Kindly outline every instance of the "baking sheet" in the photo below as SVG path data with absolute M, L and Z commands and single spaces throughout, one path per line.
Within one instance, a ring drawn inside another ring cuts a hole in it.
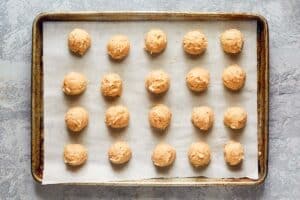
M 257 137 L 257 84 L 256 21 L 133 21 L 129 22 L 43 22 L 43 55 L 44 77 L 44 167 L 43 184 L 66 183 L 92 183 L 122 180 L 137 180 L 162 177 L 191 177 L 202 176 L 213 178 L 249 177 L 254 179 L 258 178 Z M 182 37 L 187 31 L 200 28 L 208 37 L 208 48 L 205 54 L 196 58 L 189 57 L 182 51 Z M 157 98 L 149 94 L 144 87 L 144 77 L 153 69 L 162 69 L 169 73 L 171 80 L 170 90 L 164 96 Z M 149 127 L 148 118 L 148 110 L 157 103 L 163 103 L 171 108 L 173 115 L 171 125 L 165 134 L 158 134 Z M 131 115 L 130 124 L 127 129 L 120 131 L 112 131 L 105 126 L 104 119 L 104 112 L 110 105 L 122 104 L 128 107 Z M 65 126 L 64 119 L 65 112 L 72 106 L 83 106 L 88 110 L 90 117 L 89 126 L 79 135 L 75 136 L 69 133 Z M 245 86 L 241 92 L 233 93 L 223 88 L 221 77 L 222 70 L 228 65 L 236 63 L 244 68 L 247 74 L 247 78 Z M 229 28 L 238 28 L 244 33 L 245 43 L 242 53 L 238 56 L 229 56 L 222 52 L 219 42 L 219 34 Z M 85 28 L 92 36 L 92 46 L 85 56 L 81 58 L 71 55 L 67 47 L 67 35 L 74 28 Z M 185 75 L 193 66 L 202 66 L 210 71 L 211 81 L 209 88 L 206 92 L 196 95 L 188 90 L 185 83 Z M 188 163 L 187 152 L 190 143 L 201 140 L 209 144 L 212 151 L 212 159 L 209 166 L 200 170 L 196 170 Z M 151 159 L 152 149 L 162 140 L 174 146 L 178 154 L 175 163 L 167 170 L 159 170 L 153 166 Z M 150 28 L 161 28 L 168 34 L 168 47 L 161 55 L 153 57 L 143 50 L 144 35 Z M 128 36 L 131 42 L 131 49 L 130 54 L 123 62 L 115 62 L 109 59 L 106 52 L 106 43 L 113 34 L 124 34 Z M 99 91 L 101 77 L 108 72 L 116 72 L 122 77 L 124 84 L 123 95 L 114 101 L 108 101 L 103 98 Z M 76 97 L 68 97 L 63 94 L 61 87 L 64 75 L 72 71 L 80 72 L 86 75 L 89 80 L 88 88 L 83 95 Z M 198 129 L 194 128 L 190 120 L 192 107 L 203 105 L 211 106 L 215 112 L 215 124 L 208 134 L 201 133 Z M 66 166 L 62 157 L 64 145 L 69 143 L 80 143 L 88 147 L 89 155 L 87 163 L 79 168 L 73 169 Z M 133 156 L 129 163 L 121 168 L 112 166 L 107 159 L 107 150 L 111 144 L 120 139 L 127 141 L 132 148 Z M 248 125 L 240 132 L 233 132 L 223 125 L 223 114 L 227 107 L 236 105 L 242 106 L 248 111 Z M 230 168 L 225 164 L 223 156 L 223 145 L 230 139 L 234 139 L 242 143 L 245 149 L 245 159 L 240 168 Z

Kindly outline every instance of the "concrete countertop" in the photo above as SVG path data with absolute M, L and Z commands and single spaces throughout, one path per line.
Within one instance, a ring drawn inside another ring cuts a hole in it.
M 35 0 L 9 0 L 0 2 L 0 152 L 0 199 L 104 199 L 136 199 L 140 198 L 173 199 L 300 199 L 300 75 L 300 0 L 283 1 L 269 0 L 234 1 L 222 0 L 201 0 L 172 1 L 156 0 L 149 1 L 143 0 L 106 1 L 68 0 L 41 1 Z M 248 12 L 261 14 L 268 20 L 270 32 L 270 109 L 269 174 L 264 184 L 252 187 L 205 187 L 199 188 L 177 187 L 170 188 L 134 187 L 64 186 L 41 186 L 33 181 L 30 170 L 30 136 L 31 130 L 30 119 L 31 111 L 30 107 L 31 81 L 31 30 L 34 17 L 41 12 L 50 11 L 78 11 L 80 10 L 108 11 L 117 10 L 146 11 L 186 11 L 209 12 Z

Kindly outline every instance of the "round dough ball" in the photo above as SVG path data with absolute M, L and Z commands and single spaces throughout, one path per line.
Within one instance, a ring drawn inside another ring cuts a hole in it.
M 127 162 L 131 159 L 132 155 L 132 153 L 131 149 L 127 143 L 122 141 L 120 141 L 115 143 L 109 148 L 108 153 L 108 157 L 110 161 L 114 164 L 123 164 Z
M 202 107 L 197 107 L 193 108 L 192 115 L 192 122 L 195 126 L 201 130 L 205 131 L 209 130 L 212 126 L 214 121 L 214 114 L 213 110 L 209 107 L 205 106 L 200 106 Z
M 210 75 L 208 71 L 208 70 L 205 69 L 200 67 L 196 67 L 192 69 L 191 69 L 186 76 L 186 82 L 189 89 L 195 92 L 201 92 L 207 89 L 208 86 L 210 81 Z
M 85 91 L 85 90 L 87 86 L 87 82 L 88 82 L 85 76 L 82 74 L 75 72 L 71 72 L 64 77 L 63 86 L 62 88 L 63 92 L 67 95 L 76 95 L 80 94 Z
M 199 55 L 203 53 L 206 49 L 208 45 L 208 43 L 206 37 L 202 32 L 198 30 L 187 32 L 183 39 L 183 47 L 186 53 L 193 55 Z
M 104 76 L 101 82 L 101 91 L 103 96 L 109 97 L 113 97 L 120 96 L 122 92 L 122 80 L 120 76 L 118 74 L 114 73 L 111 73 Z
M 150 125 L 155 128 L 162 130 L 165 130 L 169 125 L 171 120 L 172 114 L 170 110 L 167 106 L 160 104 L 158 105 L 157 105 L 152 108 L 151 109 L 148 116 L 149 118 Z
M 91 38 L 90 36 L 85 30 L 76 28 L 69 33 L 68 38 L 68 44 L 70 51 L 77 55 L 81 55 L 80 56 L 84 55 L 91 45 Z
M 129 118 L 130 118 L 128 109 L 125 107 L 121 105 L 117 105 L 119 106 L 111 106 L 111 107 L 107 109 L 105 116 L 105 121 L 106 125 L 112 128 L 124 128 L 128 126 L 129 122 Z
M 151 54 L 155 53 L 156 54 L 161 52 L 166 48 L 167 44 L 167 37 L 165 33 L 162 30 L 158 29 L 152 29 L 146 34 L 145 39 L 145 47 L 146 51 L 147 51 Z
M 88 113 L 84 108 L 80 107 L 73 107 L 68 110 L 65 116 L 65 122 L 69 130 L 70 130 L 74 132 L 78 132 L 85 128 L 88 124 L 88 122 L 89 118 Z
M 220 37 L 220 40 L 223 50 L 227 53 L 235 54 L 240 53 L 243 47 L 243 43 L 244 41 L 242 33 L 239 30 L 235 29 L 229 29 L 222 33 Z
M 109 41 L 107 45 L 107 49 L 108 53 L 113 59 L 120 60 L 124 58 L 128 55 L 130 48 L 130 43 L 128 37 L 123 35 L 115 35 L 117 36 L 113 36 Z
M 230 128 L 233 129 L 240 129 L 244 127 L 245 127 L 247 120 L 247 113 L 243 108 L 239 107 L 231 107 L 227 109 L 224 115 L 224 124 Z
M 156 146 L 152 154 L 152 160 L 154 165 L 158 167 L 166 167 L 171 165 L 174 161 L 176 157 L 176 150 L 171 146 L 169 144 L 161 143 Z
M 234 166 L 235 166 L 241 163 L 244 158 L 244 149 L 242 145 L 238 142 L 233 141 L 229 141 L 229 142 L 225 144 L 224 149 L 224 156 L 225 160 L 229 165 Z
M 244 85 L 246 77 L 246 73 L 245 72 L 242 68 L 237 65 L 231 65 L 224 70 L 222 76 L 223 83 L 227 88 L 231 90 L 236 91 L 242 88 Z
M 64 162 L 69 165 L 72 166 L 78 166 L 84 164 L 87 159 L 88 155 L 88 151 L 87 150 L 83 145 L 79 144 L 67 144 L 64 148 Z
M 146 88 L 152 93 L 156 94 L 160 94 L 165 92 L 169 89 L 170 85 L 170 79 L 168 74 L 161 70 L 154 70 L 156 71 L 152 71 L 146 78 L 145 83 Z
M 208 165 L 210 161 L 211 157 L 211 151 L 209 145 L 203 142 L 197 142 L 192 144 L 191 144 L 188 151 L 188 157 L 191 164 L 195 167 L 202 167 Z

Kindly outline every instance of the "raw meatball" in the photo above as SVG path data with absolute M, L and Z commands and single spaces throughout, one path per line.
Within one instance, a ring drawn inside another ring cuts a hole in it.
M 202 107 L 197 107 L 193 108 L 192 115 L 192 122 L 195 126 L 201 130 L 205 131 L 209 130 L 212 126 L 214 121 L 214 114 L 213 110 L 209 107 L 205 106 L 200 106 Z
M 192 144 L 191 144 L 188 151 L 188 157 L 191 164 L 195 167 L 202 167 L 208 165 L 210 161 L 211 157 L 211 151 L 209 145 L 203 142 L 197 142 Z
M 234 166 L 235 166 L 241 163 L 244 158 L 244 150 L 242 145 L 238 142 L 233 141 L 229 141 L 229 142 L 225 144 L 224 149 L 224 156 L 225 160 L 229 165 Z
M 176 157 L 176 152 L 174 148 L 168 144 L 162 143 L 156 146 L 152 154 L 152 160 L 154 165 L 158 167 L 166 167 L 171 165 L 174 161 Z
M 171 120 L 172 114 L 170 110 L 167 106 L 160 104 L 155 106 L 150 110 L 149 115 L 149 121 L 151 126 L 158 129 L 162 130 L 166 129 L 169 125 Z
M 246 73 L 245 72 L 242 68 L 237 65 L 231 65 L 224 70 L 222 76 L 223 83 L 227 88 L 231 90 L 236 91 L 242 88 L 244 85 L 246 77 Z
M 167 37 L 165 33 L 162 30 L 158 29 L 152 29 L 146 34 L 145 39 L 145 49 L 151 54 L 155 53 L 156 54 L 161 52 L 166 48 L 167 42 Z
M 123 164 L 127 162 L 131 159 L 132 153 L 131 149 L 127 143 L 125 142 L 120 141 L 115 143 L 109 148 L 108 153 L 108 157 L 110 161 L 114 164 Z
M 195 31 L 191 31 L 186 34 L 183 39 L 183 47 L 186 53 L 193 55 L 199 55 L 203 53 L 206 49 L 208 44 L 206 37 L 202 32 L 198 30 L 193 30 Z
M 83 145 L 79 144 L 69 144 L 64 147 L 64 162 L 69 165 L 72 166 L 78 166 L 84 164 L 87 159 L 88 155 L 88 151 L 87 150 Z
M 210 79 L 210 75 L 208 71 L 205 69 L 200 67 L 196 67 L 191 70 L 190 70 L 186 76 L 186 82 L 189 89 L 196 92 L 200 92 L 206 90 L 209 84 Z
M 85 90 L 87 86 L 87 82 L 88 82 L 85 76 L 82 74 L 75 72 L 71 72 L 64 77 L 63 85 L 62 89 L 65 94 L 70 95 L 76 95 L 80 94 L 85 91 Z
M 78 132 L 85 128 L 88 124 L 88 122 L 89 118 L 88 113 L 84 108 L 80 107 L 74 107 L 69 109 L 65 116 L 65 122 L 69 130 L 73 131 L 74 132 Z
M 111 73 L 104 76 L 101 82 L 101 91 L 103 96 L 109 97 L 113 97 L 120 96 L 122 92 L 122 82 L 121 77 L 117 74 L 115 73 Z
M 107 49 L 108 53 L 113 59 L 120 60 L 124 58 L 128 55 L 130 48 L 130 44 L 129 40 L 126 36 L 122 35 L 115 35 L 117 36 L 113 36 L 109 41 L 107 45 Z
M 243 47 L 243 43 L 244 41 L 242 33 L 239 30 L 235 29 L 229 29 L 222 33 L 220 37 L 220 40 L 223 50 L 227 53 L 235 54 L 240 53 Z
M 91 38 L 90 36 L 85 30 L 76 28 L 69 33 L 68 40 L 68 45 L 71 52 L 73 52 L 73 53 L 81 56 L 84 55 L 91 45 Z
M 113 106 L 107 109 L 105 117 L 105 121 L 106 125 L 112 128 L 124 128 L 128 126 L 129 122 L 129 118 L 130 118 L 128 109 L 126 107 L 119 105 L 117 106 Z
M 156 94 L 160 94 L 165 92 L 169 89 L 170 85 L 170 79 L 168 74 L 161 70 L 155 70 L 157 71 L 153 71 L 146 77 L 145 84 L 146 88 L 152 93 Z
M 243 108 L 239 107 L 231 107 L 227 109 L 224 115 L 224 124 L 232 129 L 240 129 L 244 127 L 245 127 L 247 120 L 247 113 Z

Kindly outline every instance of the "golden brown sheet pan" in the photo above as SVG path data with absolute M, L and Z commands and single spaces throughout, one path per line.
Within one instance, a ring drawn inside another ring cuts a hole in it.
M 198 186 L 221 185 L 256 185 L 262 183 L 265 179 L 267 175 L 268 163 L 268 120 L 269 98 L 269 67 L 268 28 L 267 21 L 261 16 L 253 14 L 241 13 L 197 13 L 193 12 L 189 13 L 181 12 L 61 12 L 57 13 L 42 13 L 36 17 L 33 23 L 32 44 L 32 103 L 31 107 L 32 111 L 31 154 L 31 169 L 33 178 L 40 183 L 43 177 L 43 39 L 43 22 L 50 21 L 128 21 L 137 20 L 135 21 L 151 20 L 182 20 L 186 21 L 195 20 L 257 20 L 257 72 L 258 80 L 257 85 L 258 89 L 257 91 L 258 133 L 258 156 L 259 179 L 239 178 L 208 178 L 204 177 L 188 178 L 162 178 L 132 181 L 99 182 L 90 185 L 136 186 Z

